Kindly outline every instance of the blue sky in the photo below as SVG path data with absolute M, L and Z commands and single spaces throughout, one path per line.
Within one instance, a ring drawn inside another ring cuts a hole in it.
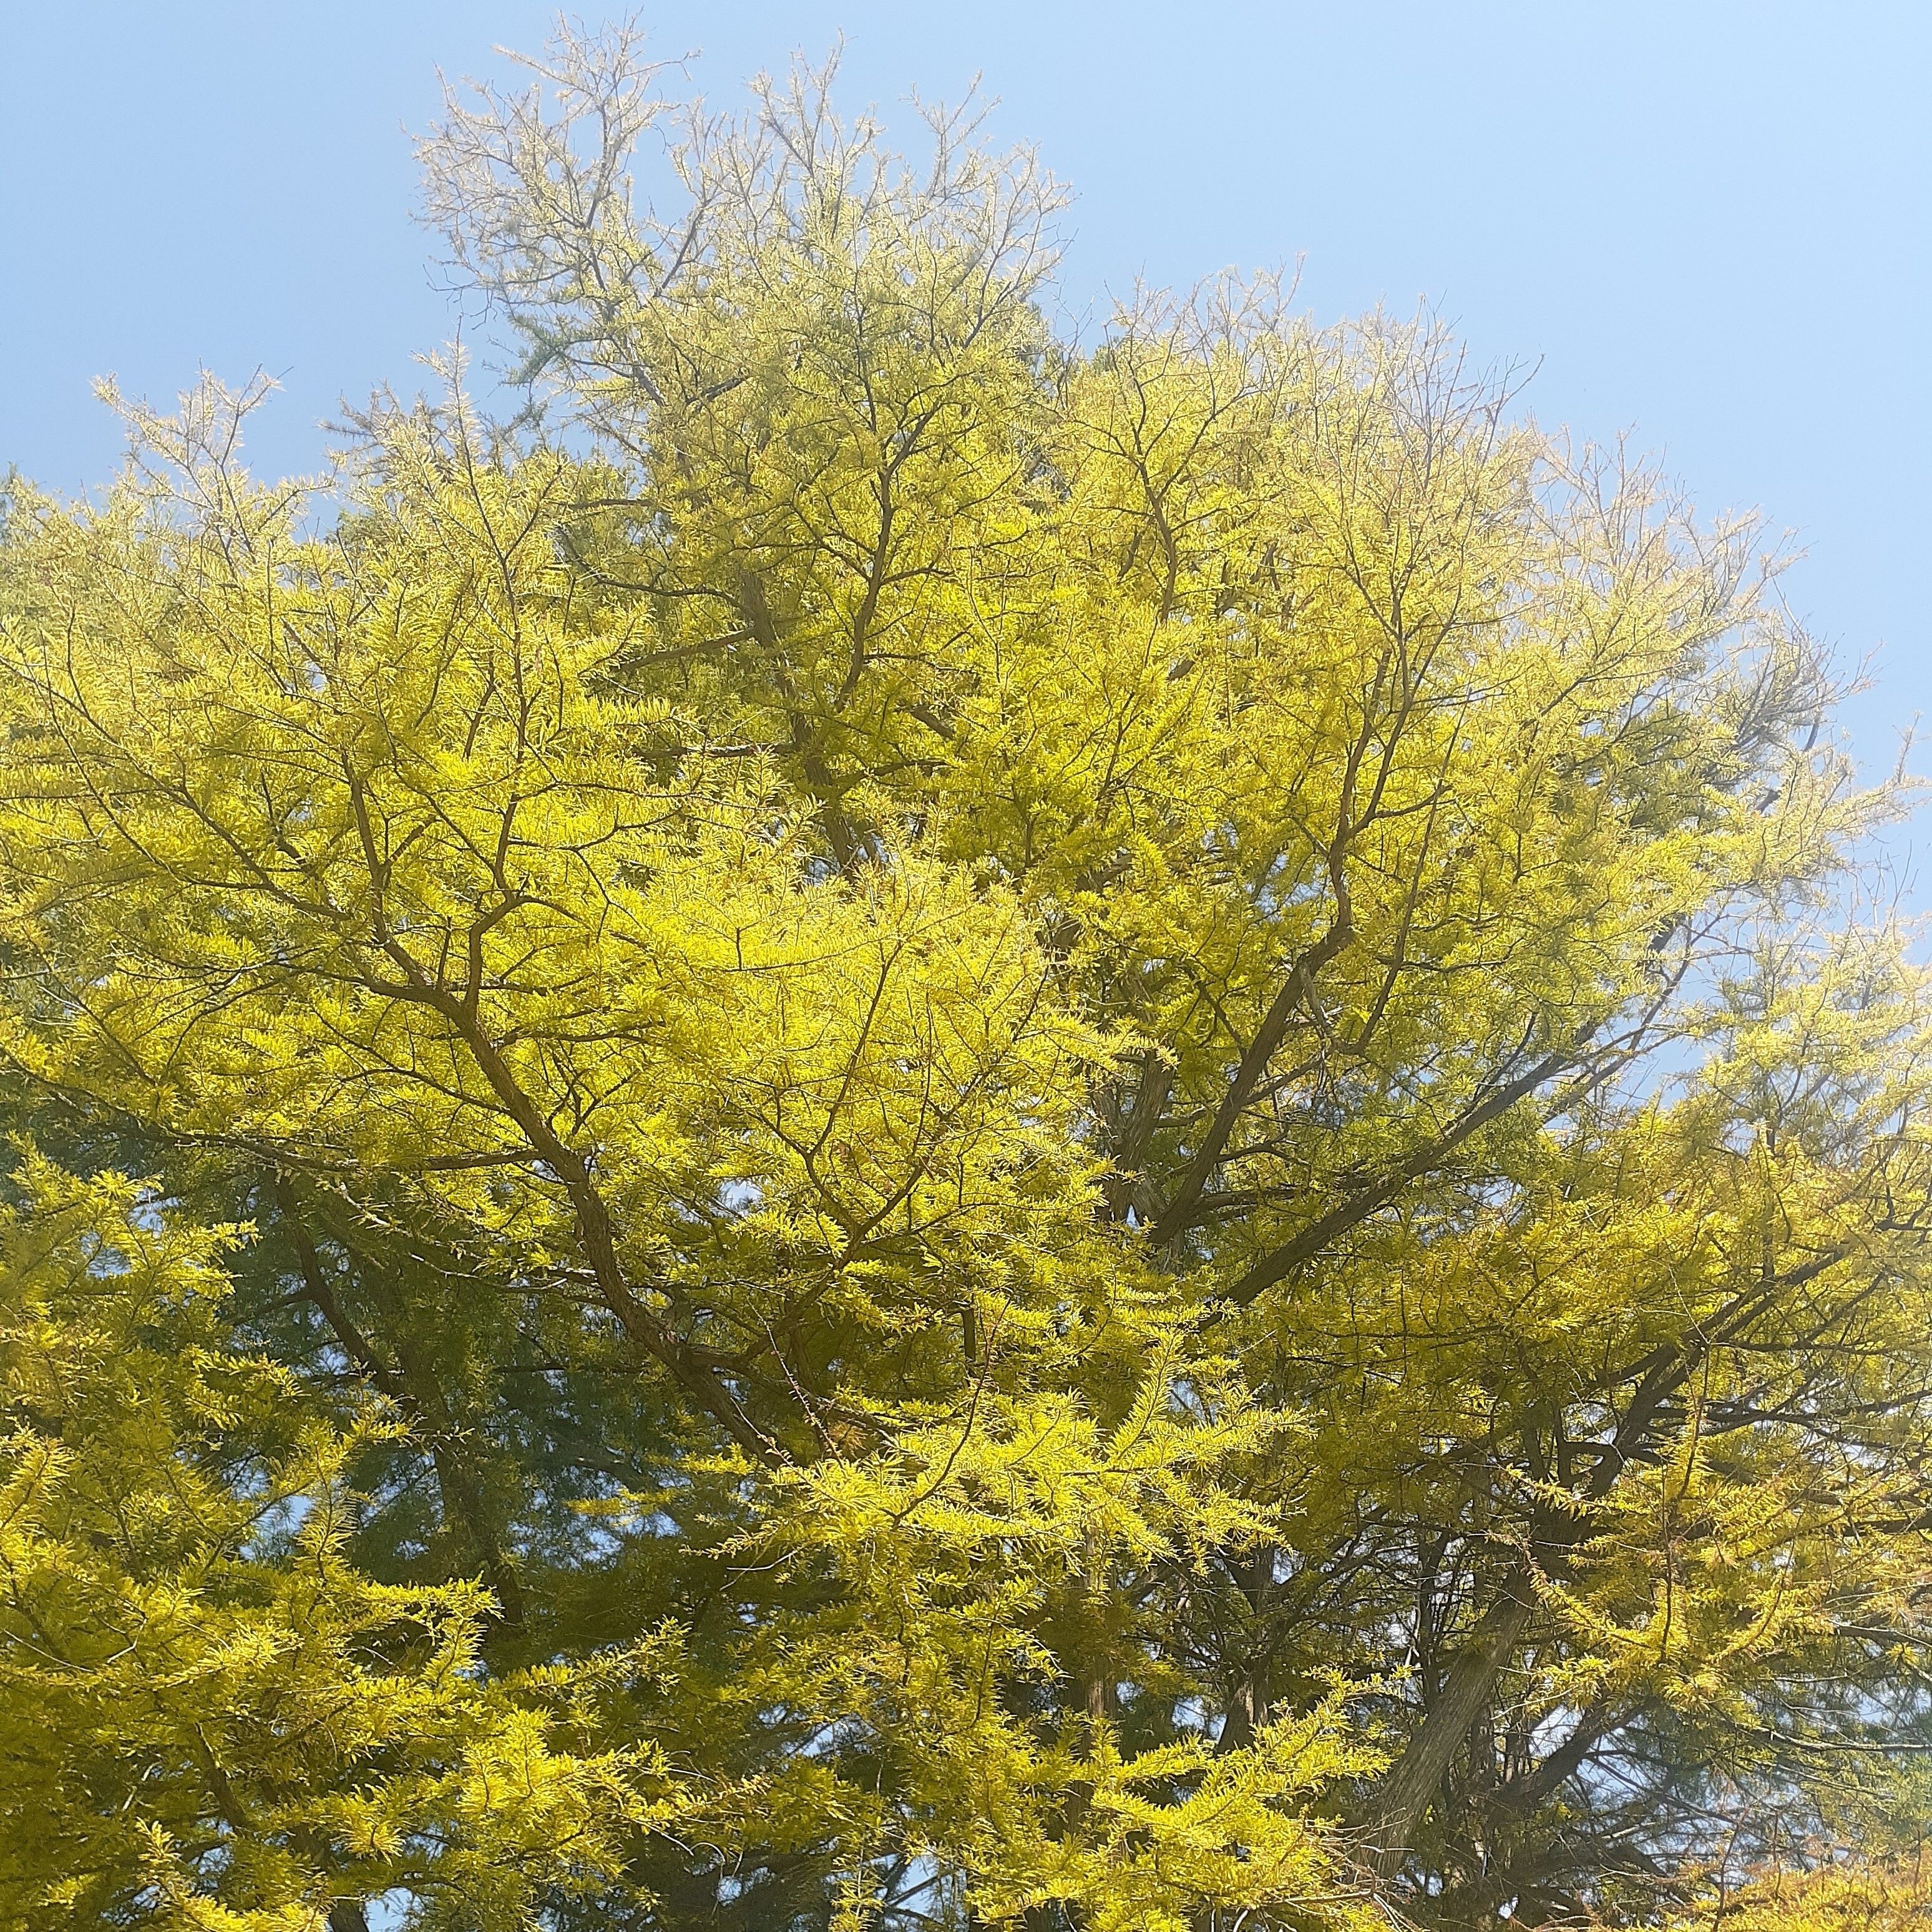
M 1318 320 L 1427 298 L 1484 360 L 1536 364 L 1525 406 L 1590 436 L 1633 431 L 1711 512 L 1757 506 L 1809 551 L 1787 582 L 1794 606 L 1851 663 L 1878 650 L 1878 688 L 1846 714 L 1867 761 L 1888 766 L 1899 726 L 1932 704 L 1932 385 L 1926 314 L 1932 239 L 1932 8 L 1922 0 L 1436 0 L 1431 4 L 970 0 L 940 7 L 844 0 L 702 5 L 669 0 L 644 14 L 659 52 L 701 52 L 696 84 L 722 102 L 749 73 L 846 38 L 844 98 L 908 124 L 907 92 L 954 97 L 980 71 L 1006 138 L 1032 140 L 1077 194 L 1065 288 L 1078 310 L 1134 278 L 1184 283 L 1226 265 L 1303 264 L 1301 302 Z M 88 394 L 96 375 L 161 400 L 206 366 L 233 380 L 264 367 L 284 385 L 250 444 L 262 470 L 309 467 L 338 398 L 420 379 L 411 358 L 447 335 L 452 317 L 425 268 L 434 243 L 410 220 L 415 181 L 406 132 L 434 116 L 436 71 L 500 74 L 493 45 L 538 46 L 553 10 L 520 0 L 0 0 L 0 461 L 65 490 L 100 481 L 115 462 L 117 428 Z

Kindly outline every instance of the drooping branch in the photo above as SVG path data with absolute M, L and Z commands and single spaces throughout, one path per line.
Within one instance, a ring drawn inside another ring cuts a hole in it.
M 288 1177 L 278 1170 L 272 1180 L 280 1225 L 294 1250 L 305 1297 L 316 1309 L 358 1370 L 418 1430 L 428 1450 L 446 1510 L 458 1520 L 497 1600 L 502 1624 L 519 1630 L 524 1622 L 525 1606 L 520 1578 L 488 1520 L 480 1489 L 453 1441 L 454 1426 L 440 1392 L 430 1388 L 428 1377 L 398 1349 L 398 1366 L 388 1366 L 340 1302 L 311 1235 Z

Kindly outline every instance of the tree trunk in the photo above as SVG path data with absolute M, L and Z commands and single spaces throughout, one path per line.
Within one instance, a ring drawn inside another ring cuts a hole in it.
M 1405 1859 L 1414 1831 L 1473 1726 L 1490 1701 L 1496 1684 L 1529 1622 L 1534 1600 L 1527 1576 L 1520 1574 L 1480 1618 L 1448 1672 L 1442 1693 L 1382 1782 L 1375 1816 L 1375 1865 L 1385 1877 L 1397 1870 Z

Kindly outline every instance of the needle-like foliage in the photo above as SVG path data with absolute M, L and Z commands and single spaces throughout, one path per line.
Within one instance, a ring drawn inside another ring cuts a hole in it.
M 917 170 L 833 116 L 822 78 L 763 85 L 741 121 L 669 104 L 627 33 L 560 41 L 524 95 L 457 97 L 424 154 L 452 264 L 514 342 L 526 406 L 494 426 L 464 397 L 368 412 L 327 491 L 260 485 L 238 464 L 243 398 L 205 384 L 172 418 L 132 409 L 128 470 L 91 506 L 14 490 L 0 548 L 0 1097 L 16 1137 L 0 1249 L 0 1925 L 296 1928 L 1232 1928 L 1673 1916 L 1747 1868 L 1905 1826 L 1924 1704 L 1931 1371 L 1925 984 L 1858 867 L 1885 800 L 1854 790 L 1821 657 L 1784 609 L 1750 526 L 1703 529 L 1646 471 L 1552 440 L 1425 326 L 1310 329 L 1266 284 L 1137 301 L 1084 344 L 1049 324 L 1054 185 L 943 115 Z

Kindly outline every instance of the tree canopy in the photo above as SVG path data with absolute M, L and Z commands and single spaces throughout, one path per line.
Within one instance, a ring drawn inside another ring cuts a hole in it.
M 1090 339 L 1054 322 L 1055 184 L 942 113 L 914 166 L 801 70 L 730 118 L 678 103 L 626 32 L 560 39 L 522 94 L 454 94 L 423 155 L 450 262 L 518 355 L 516 410 L 377 398 L 322 483 L 262 484 L 241 466 L 242 396 L 205 382 L 174 417 L 130 406 L 128 467 L 91 502 L 14 488 L 0 542 L 0 1104 L 10 1135 L 0 1235 L 0 1924 L 38 1928 L 1060 1928 L 1111 1932 L 1670 1920 L 1753 1873 L 1747 1917 L 1852 1918 L 1832 1857 L 1916 1838 L 1932 1526 L 1928 986 L 1862 852 L 1897 794 L 1861 791 L 1835 729 L 1831 668 L 1782 604 L 1753 524 L 1701 525 L 1651 470 L 1546 434 L 1426 322 L 1312 328 L 1268 280 L 1136 297 Z

